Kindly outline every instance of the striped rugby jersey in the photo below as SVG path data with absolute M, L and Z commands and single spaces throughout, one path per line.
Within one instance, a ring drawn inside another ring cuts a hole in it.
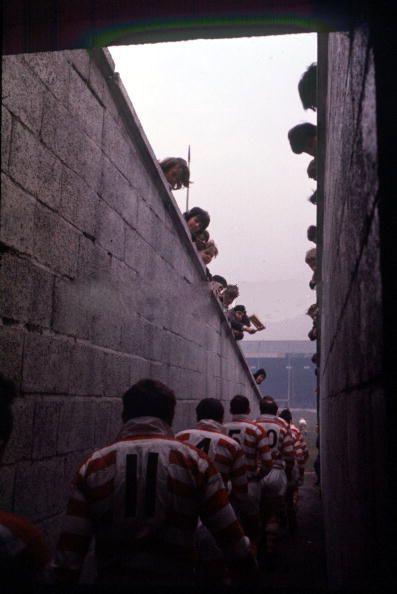
M 31 580 L 40 579 L 44 579 L 46 569 L 49 565 L 51 560 L 51 553 L 42 533 L 39 529 L 24 518 L 12 513 L 0 511 L 0 583 L 6 582 L 8 576 L 11 580 L 16 579 L 26 580 L 26 584 Z
M 256 422 L 249 420 L 248 415 L 241 414 L 239 415 L 232 415 L 232 421 L 223 424 L 227 431 L 228 435 L 240 443 L 244 451 L 246 458 L 248 477 L 249 480 L 253 480 L 257 475 L 257 471 L 258 467 L 267 472 L 272 468 L 272 458 L 267 435 L 263 427 L 259 426 Z
M 294 443 L 295 457 L 298 467 L 302 475 L 304 471 L 304 467 L 308 457 L 308 449 L 306 444 L 299 429 L 291 423 L 289 424 L 291 433 Z
M 259 417 L 256 422 L 262 427 L 264 428 L 267 434 L 273 460 L 273 467 L 278 468 L 285 468 L 286 464 L 290 468 L 294 463 L 295 456 L 294 449 L 294 444 L 291 432 L 287 423 L 281 418 L 275 415 L 265 414 Z
M 180 574 L 182 565 L 194 565 L 194 535 L 199 518 L 213 535 L 226 557 L 235 561 L 247 559 L 252 560 L 248 539 L 244 534 L 231 505 L 220 474 L 205 454 L 194 448 L 175 439 L 169 426 L 163 420 L 153 417 L 140 417 L 127 421 L 115 442 L 93 453 L 81 466 L 74 481 L 54 563 L 57 577 L 73 581 L 77 579 L 92 536 L 94 536 L 99 580 L 118 579 L 127 575 L 131 581 L 157 576 L 161 578 Z
M 232 504 L 240 515 L 247 534 L 255 540 L 258 536 L 256 533 L 259 520 L 259 511 L 248 493 L 248 482 L 245 456 L 241 445 L 235 440 L 227 435 L 226 430 L 221 424 L 211 419 L 201 419 L 194 429 L 184 430 L 176 435 L 177 439 L 203 450 L 214 464 L 222 477 L 226 488 L 231 484 L 231 498 Z

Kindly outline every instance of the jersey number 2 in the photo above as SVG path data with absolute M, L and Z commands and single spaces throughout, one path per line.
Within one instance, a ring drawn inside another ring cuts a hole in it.
M 137 464 L 138 458 L 136 454 L 128 454 L 126 457 L 126 477 L 125 500 L 125 505 L 126 517 L 136 517 L 137 513 L 138 486 L 137 473 Z M 152 452 L 148 454 L 145 482 L 144 513 L 145 517 L 153 517 L 155 514 L 156 500 L 156 488 L 158 460 L 159 454 Z

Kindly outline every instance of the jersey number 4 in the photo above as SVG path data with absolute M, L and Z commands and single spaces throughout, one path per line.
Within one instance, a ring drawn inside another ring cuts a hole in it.
M 137 454 L 128 454 L 126 457 L 126 478 L 125 501 L 125 507 L 126 517 L 136 517 L 137 513 L 138 487 L 137 467 L 138 459 Z M 145 481 L 144 512 L 144 517 L 152 517 L 155 515 L 156 501 L 156 489 L 158 460 L 159 454 L 151 452 L 148 456 Z

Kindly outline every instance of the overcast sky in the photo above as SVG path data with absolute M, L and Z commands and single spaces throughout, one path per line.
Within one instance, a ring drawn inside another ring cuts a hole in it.
M 315 112 L 303 110 L 297 90 L 299 78 L 308 65 L 315 61 L 317 40 L 314 33 L 282 36 L 220 40 L 203 40 L 110 48 L 116 67 L 131 99 L 155 153 L 159 160 L 169 156 L 187 157 L 187 146 L 191 145 L 191 175 L 190 206 L 200 206 L 210 212 L 211 220 L 209 230 L 219 249 L 219 255 L 210 265 L 211 274 L 220 274 L 240 286 L 240 303 L 244 303 L 266 321 L 272 320 L 278 323 L 301 315 L 316 298 L 308 286 L 312 273 L 304 261 L 305 252 L 313 246 L 306 238 L 306 228 L 315 222 L 315 207 L 306 200 L 315 188 L 315 182 L 307 177 L 306 169 L 311 157 L 307 155 L 294 155 L 290 149 L 286 133 L 293 125 L 305 121 L 316 122 Z M 306 338 L 311 325 L 307 315 L 305 323 L 291 329 L 283 338 Z M 173 193 L 181 209 L 185 211 L 186 191 L 180 190 Z M 278 338 L 267 331 L 254 337 L 263 339 Z

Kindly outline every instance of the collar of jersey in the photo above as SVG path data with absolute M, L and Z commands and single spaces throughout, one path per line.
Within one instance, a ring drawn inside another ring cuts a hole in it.
M 197 429 L 198 429 L 217 432 L 221 433 L 226 434 L 226 431 L 222 424 L 212 419 L 202 419 L 197 423 L 196 428 Z
M 278 418 L 280 418 L 276 416 L 278 415 L 266 414 L 262 414 L 264 415 L 260 415 L 257 420 L 259 422 L 264 419 L 271 418 L 271 419 Z
M 122 439 L 131 436 L 159 436 L 174 437 L 171 427 L 164 421 L 156 417 L 144 416 L 128 420 L 123 426 L 117 439 Z
M 244 414 L 234 414 L 236 415 L 232 415 L 232 420 L 235 421 L 250 421 L 249 416 L 250 415 Z

